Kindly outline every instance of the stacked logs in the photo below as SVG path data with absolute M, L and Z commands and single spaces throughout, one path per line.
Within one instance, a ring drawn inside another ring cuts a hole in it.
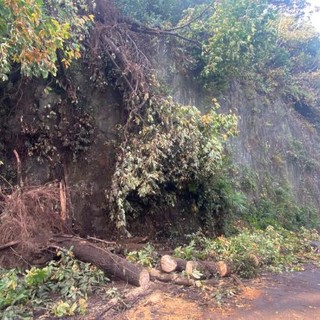
M 190 286 L 194 285 L 196 280 L 202 280 L 211 278 L 216 276 L 223 277 L 227 277 L 230 273 L 230 269 L 226 263 L 222 261 L 219 262 L 205 261 L 198 262 L 194 261 L 187 261 L 183 259 L 173 257 L 169 255 L 163 255 L 160 261 L 161 273 L 159 270 L 153 269 L 149 270 L 150 275 L 151 279 L 160 281 L 165 282 L 169 282 L 180 285 Z M 174 272 L 182 272 L 184 270 L 188 277 L 184 277 L 176 273 L 172 274 Z
M 222 261 L 219 262 L 205 261 L 198 262 L 194 261 L 187 261 L 183 259 L 173 257 L 169 255 L 163 255 L 160 261 L 161 270 L 166 273 L 170 273 L 176 271 L 180 272 L 184 270 L 189 277 L 200 278 L 198 273 L 196 277 L 194 277 L 195 270 L 201 274 L 200 279 L 207 279 L 213 276 L 217 276 L 224 277 L 230 274 L 230 269 L 226 263 Z

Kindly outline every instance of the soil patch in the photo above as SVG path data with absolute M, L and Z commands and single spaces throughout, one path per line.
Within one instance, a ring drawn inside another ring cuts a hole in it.
M 203 314 L 201 308 L 196 301 L 192 302 L 181 297 L 175 297 L 169 294 L 167 294 L 159 290 L 157 290 L 149 296 L 143 300 L 136 306 L 131 310 L 129 310 L 121 319 L 142 320 L 142 319 L 147 320 L 159 319 L 168 320 L 184 320 L 191 319 L 190 316 L 194 319 L 203 319 Z
M 128 320 L 198 320 L 251 320 L 286 320 L 290 319 L 305 320 L 311 319 L 320 320 L 320 268 L 310 268 L 302 272 L 286 273 L 275 275 L 268 274 L 256 279 L 244 282 L 239 289 L 239 293 L 223 301 L 222 307 L 218 306 L 212 294 L 197 288 L 187 288 L 170 284 L 152 283 L 150 287 L 145 290 L 145 294 L 125 305 L 125 301 L 106 311 L 107 303 L 93 297 L 89 305 L 89 314 L 84 318 L 77 317 L 77 319 L 105 320 L 109 319 Z M 230 283 L 225 283 L 224 288 L 230 288 Z

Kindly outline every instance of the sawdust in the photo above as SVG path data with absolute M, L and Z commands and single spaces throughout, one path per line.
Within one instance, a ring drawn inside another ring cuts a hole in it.
M 184 299 L 180 297 L 175 297 L 169 294 L 163 292 L 158 290 L 143 300 L 136 306 L 132 309 L 125 313 L 124 317 L 121 319 L 140 320 L 155 320 L 159 319 L 166 320 L 199 320 L 204 319 L 204 315 L 201 307 L 196 302 L 192 302 L 188 300 Z
M 253 301 L 258 298 L 262 295 L 262 291 L 258 289 L 249 287 L 244 287 L 241 292 L 240 297 L 242 299 Z

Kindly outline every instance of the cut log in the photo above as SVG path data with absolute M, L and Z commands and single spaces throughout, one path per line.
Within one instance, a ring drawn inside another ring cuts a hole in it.
M 150 280 L 149 272 L 141 267 L 130 262 L 125 259 L 118 256 L 105 249 L 101 248 L 86 240 L 81 238 L 69 236 L 56 236 L 51 240 L 53 248 L 59 246 L 68 249 L 73 248 L 72 250 L 76 258 L 82 261 L 91 263 L 103 270 L 106 274 L 125 281 L 136 286 L 146 287 Z
M 207 279 L 218 274 L 218 272 L 214 263 L 209 263 L 193 261 L 188 261 L 186 267 L 186 273 L 191 277 L 195 279 Z
M 188 261 L 186 265 L 186 273 L 190 276 L 194 278 L 207 279 L 212 277 L 213 276 L 218 275 L 222 277 L 226 277 L 229 273 L 229 269 L 226 263 L 222 261 L 215 263 L 216 262 L 203 261 L 199 262 L 193 261 Z M 197 271 L 201 274 L 196 274 L 195 271 Z
M 160 262 L 161 270 L 164 272 L 169 273 L 175 271 L 181 272 L 181 271 L 185 270 L 187 262 L 188 261 L 179 258 L 175 258 L 169 255 L 164 255 L 163 257 L 162 255 Z
M 169 283 L 169 282 L 174 284 L 186 286 L 191 286 L 195 285 L 195 281 L 193 279 L 189 279 L 185 277 L 183 277 L 177 274 L 174 274 L 162 273 L 158 270 L 154 269 L 149 270 L 151 280 L 157 280 L 162 282 Z
M 260 259 L 254 254 L 249 254 L 248 259 L 252 266 L 253 265 L 254 267 L 258 267 L 260 263 Z
M 230 267 L 227 263 L 223 261 L 218 261 L 220 262 L 216 262 L 216 266 L 218 273 L 220 277 L 224 277 L 229 276 L 231 272 L 231 268 Z

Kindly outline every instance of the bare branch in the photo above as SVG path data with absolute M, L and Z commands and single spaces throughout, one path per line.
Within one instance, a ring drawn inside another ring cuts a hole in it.
M 99 242 L 109 245 L 116 245 L 116 242 L 112 242 L 103 240 L 95 237 L 87 236 L 88 241 L 89 240 L 92 240 L 98 242 Z
M 146 33 L 160 36 L 161 35 L 166 35 L 176 37 L 181 39 L 187 42 L 193 43 L 195 45 L 200 48 L 202 47 L 202 46 L 201 42 L 193 39 L 188 38 L 183 36 L 178 33 L 171 32 L 163 30 L 156 30 L 150 29 L 145 31 Z
M 0 246 L 0 251 L 3 250 L 7 249 L 8 248 L 12 247 L 20 243 L 20 241 L 13 241 L 11 242 L 10 242 L 6 244 Z
M 21 166 L 21 162 L 18 152 L 15 150 L 13 150 L 13 152 L 16 158 L 17 164 L 17 173 L 18 185 L 20 189 L 23 187 L 22 171 Z
M 183 25 L 168 29 L 164 29 L 164 31 L 168 31 L 170 32 L 183 29 L 190 26 L 191 24 L 201 18 L 210 8 L 214 3 L 214 1 L 207 6 L 206 7 L 199 15 L 192 19 L 190 21 Z
M 145 26 L 136 22 L 135 22 L 130 25 L 132 31 L 137 32 L 145 33 L 146 34 L 158 36 L 162 36 L 164 35 L 176 37 L 188 42 L 192 43 L 199 47 L 203 47 L 202 46 L 201 42 L 196 40 L 185 37 L 178 33 L 172 32 L 169 30 L 156 29 Z

